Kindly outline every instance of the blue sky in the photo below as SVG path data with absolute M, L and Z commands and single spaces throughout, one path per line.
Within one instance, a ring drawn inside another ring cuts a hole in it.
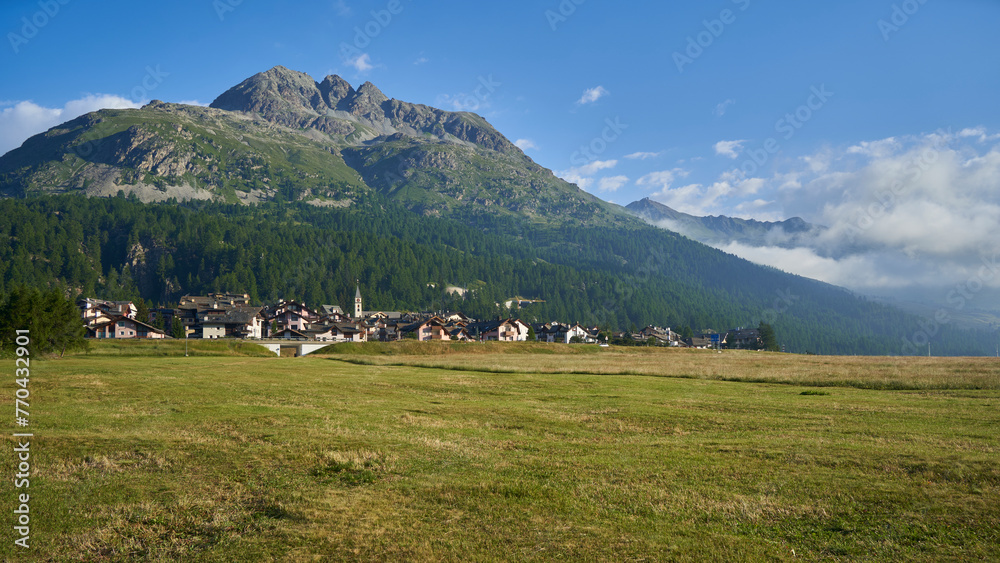
M 538 162 L 600 197 L 623 205 L 646 196 L 695 214 L 725 214 L 771 220 L 797 215 L 843 232 L 878 198 L 878 190 L 912 165 L 913 157 L 931 145 L 942 156 L 915 182 L 929 185 L 909 191 L 860 236 L 868 246 L 896 254 L 931 280 L 956 266 L 940 258 L 958 253 L 979 259 L 990 239 L 1000 240 L 1000 203 L 994 195 L 987 209 L 919 198 L 969 182 L 977 188 L 957 199 L 970 202 L 1000 192 L 1000 164 L 992 169 L 999 128 L 996 98 L 1000 83 L 1000 2 L 993 0 L 846 0 L 835 2 L 736 0 L 622 3 L 593 0 L 488 3 L 336 0 L 278 3 L 253 0 L 190 0 L 167 3 L 104 1 L 97 6 L 78 0 L 5 1 L 1 7 L 0 153 L 20 144 L 26 137 L 97 106 L 130 106 L 152 99 L 205 104 L 250 75 L 280 64 L 321 78 L 336 72 L 356 86 L 369 79 L 391 98 L 480 113 Z M 728 249 L 775 265 L 839 284 L 857 277 L 827 240 L 805 249 L 816 269 L 803 271 L 803 256 L 753 256 L 754 250 Z M 909 238 L 896 235 L 895 223 L 924 228 L 937 211 L 947 214 L 946 225 L 982 225 L 982 238 L 942 246 L 936 233 L 916 232 Z M 906 282 L 881 271 L 865 284 L 890 288 Z M 857 267 L 867 269 L 880 261 L 874 257 Z

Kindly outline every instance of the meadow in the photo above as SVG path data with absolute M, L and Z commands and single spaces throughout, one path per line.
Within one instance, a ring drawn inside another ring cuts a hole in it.
M 32 363 L 31 550 L 15 547 L 9 531 L 0 558 L 11 561 L 971 561 L 1000 560 L 1000 361 L 988 358 L 862 358 L 573 346 L 443 344 L 339 345 L 307 358 L 266 357 L 251 347 L 193 342 L 189 358 L 173 343 L 143 346 L 98 343 L 87 353 Z M 8 434 L 0 472 L 14 476 L 13 438 Z M 14 491 L 6 476 L 3 499 L 10 522 Z M 0 396 L 5 412 L 13 412 L 13 384 Z

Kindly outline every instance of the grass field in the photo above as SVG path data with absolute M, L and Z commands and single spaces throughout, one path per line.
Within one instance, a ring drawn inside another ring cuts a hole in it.
M 1000 363 L 993 359 L 840 358 L 574 347 L 471 345 L 415 348 L 413 344 L 333 347 L 329 355 L 294 359 L 257 356 L 253 349 L 198 349 L 187 359 L 168 346 L 145 358 L 139 349 L 100 345 L 85 354 L 32 364 L 32 549 L 15 548 L 9 530 L 0 552 L 3 561 L 442 561 L 497 560 L 632 561 L 1000 560 Z M 13 439 L 8 435 L 0 471 L 14 475 Z M 3 508 L 11 522 L 14 490 L 5 476 Z M 0 400 L 9 414 L 13 409 L 13 384 Z

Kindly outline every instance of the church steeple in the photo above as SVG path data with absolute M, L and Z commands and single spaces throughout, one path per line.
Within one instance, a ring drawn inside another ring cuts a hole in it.
M 361 318 L 363 313 L 362 300 L 359 283 L 356 286 L 356 294 L 354 302 L 354 317 L 356 320 Z

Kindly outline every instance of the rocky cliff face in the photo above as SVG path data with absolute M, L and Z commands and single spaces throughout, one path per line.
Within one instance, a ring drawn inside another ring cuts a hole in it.
M 514 145 L 479 116 L 465 112 L 448 112 L 422 105 L 390 99 L 371 82 L 365 82 L 356 90 L 340 76 L 332 75 L 317 83 L 308 75 L 279 66 L 253 76 L 222 94 L 210 106 L 214 108 L 256 114 L 272 122 L 289 127 L 314 128 L 328 134 L 338 135 L 355 144 L 399 133 L 414 137 L 428 137 L 445 141 L 462 141 L 503 153 L 521 153 Z

